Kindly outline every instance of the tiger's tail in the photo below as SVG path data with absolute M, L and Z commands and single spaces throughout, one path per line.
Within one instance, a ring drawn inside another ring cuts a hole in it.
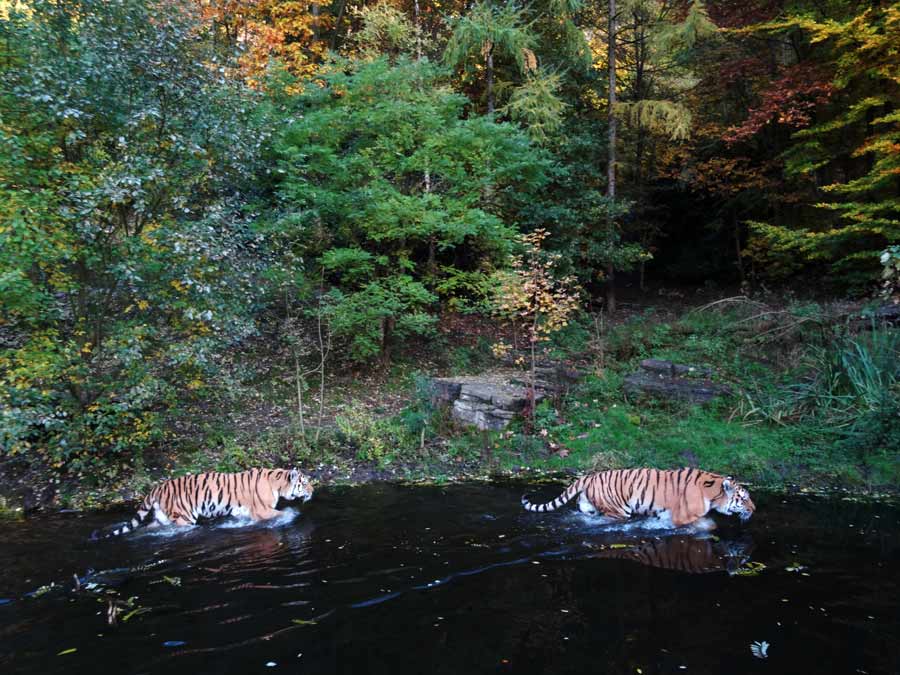
M 91 536 L 92 540 L 108 538 L 125 534 L 134 530 L 146 524 L 155 507 L 152 502 L 149 495 L 143 501 L 132 519 L 117 525 L 94 531 Z
M 583 488 L 583 479 L 578 479 L 565 489 L 557 498 L 550 502 L 541 504 L 537 504 L 530 502 L 526 496 L 522 496 L 521 503 L 525 509 L 532 512 L 547 512 L 555 510 L 572 500 Z

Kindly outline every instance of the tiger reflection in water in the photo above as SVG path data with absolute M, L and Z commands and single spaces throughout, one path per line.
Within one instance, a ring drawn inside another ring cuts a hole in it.
M 755 544 L 748 534 L 744 533 L 740 537 L 728 540 L 709 537 L 672 536 L 649 539 L 619 541 L 585 542 L 585 545 L 595 551 L 590 557 L 609 559 L 629 560 L 653 567 L 693 574 L 698 574 L 724 571 L 731 575 L 739 574 L 745 563 L 749 562 Z
M 227 594 L 260 591 L 273 591 L 285 594 L 284 602 L 307 603 L 303 590 L 310 585 L 306 582 L 298 583 L 294 576 L 313 563 L 310 547 L 316 528 L 314 521 L 305 515 L 287 524 L 279 526 L 255 525 L 235 528 L 229 532 L 227 545 L 220 545 L 225 536 L 215 530 L 196 530 L 187 537 L 176 540 L 180 557 L 203 559 L 202 564 L 180 564 L 167 560 L 157 560 L 132 568 L 121 568 L 93 573 L 82 581 L 89 581 L 94 595 L 107 601 L 106 623 L 112 627 L 141 613 L 163 609 L 176 610 L 179 616 L 205 615 L 205 620 L 223 625 L 247 619 L 248 615 L 234 616 L 231 606 L 235 602 Z M 212 601 L 192 607 L 180 605 L 158 605 L 152 608 L 137 604 L 138 596 L 127 597 L 116 588 L 124 583 L 142 577 L 148 586 L 163 581 L 181 586 L 180 572 L 190 574 L 188 585 L 194 588 L 209 584 L 218 588 Z

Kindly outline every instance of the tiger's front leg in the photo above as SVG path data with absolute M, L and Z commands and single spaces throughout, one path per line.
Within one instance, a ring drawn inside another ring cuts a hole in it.
M 251 518 L 255 521 L 259 521 L 268 520 L 278 516 L 280 512 L 272 507 L 263 509 L 251 511 Z

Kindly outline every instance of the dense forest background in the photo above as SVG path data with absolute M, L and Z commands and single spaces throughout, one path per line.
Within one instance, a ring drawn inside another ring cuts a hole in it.
M 252 379 L 247 370 L 262 342 L 280 344 L 303 425 L 303 397 L 324 386 L 326 361 L 333 370 L 382 371 L 430 336 L 448 314 L 498 316 L 497 290 L 529 261 L 572 290 L 583 310 L 615 316 L 622 289 L 696 286 L 753 290 L 786 288 L 835 297 L 892 296 L 900 269 L 900 6 L 875 0 L 533 0 L 529 2 L 426 0 L 315 3 L 290 0 L 5 0 L 0 12 L 0 454 L 64 471 L 98 474 L 141 460 L 142 452 L 173 437 L 181 420 L 205 410 Z

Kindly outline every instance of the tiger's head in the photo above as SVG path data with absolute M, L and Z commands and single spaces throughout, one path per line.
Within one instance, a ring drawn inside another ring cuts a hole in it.
M 288 500 L 302 499 L 304 502 L 310 500 L 313 494 L 313 487 L 311 479 L 296 468 L 294 468 L 290 471 L 289 478 L 289 484 L 287 490 L 282 492 L 281 496 Z
M 711 506 L 720 513 L 727 515 L 737 514 L 742 521 L 747 521 L 755 511 L 755 506 L 746 488 L 735 481 L 730 477 L 724 477 L 721 483 L 721 491 L 711 502 Z

